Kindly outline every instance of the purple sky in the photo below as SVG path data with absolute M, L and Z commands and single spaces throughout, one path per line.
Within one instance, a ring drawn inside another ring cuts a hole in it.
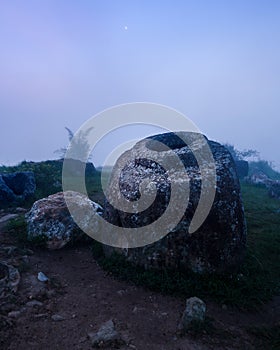
M 100 1 L 89 0 L 75 1 L 14 1 L 1 1 L 0 8 L 0 113 L 1 117 L 0 140 L 0 164 L 11 164 L 24 160 L 41 160 L 55 157 L 54 151 L 68 143 L 65 125 L 74 131 L 90 117 L 108 107 L 127 102 L 145 101 L 163 104 L 179 110 L 193 120 L 200 129 L 211 139 L 235 144 L 238 149 L 251 148 L 259 150 L 263 158 L 273 161 L 280 169 L 280 115 L 280 2 L 267 0 L 225 1 Z M 108 139 L 95 152 L 93 160 L 98 166 L 116 144 L 112 137 L 112 142 Z M 132 132 L 120 131 L 118 137 L 121 142 L 137 137 L 143 137 L 153 130 L 141 128 Z

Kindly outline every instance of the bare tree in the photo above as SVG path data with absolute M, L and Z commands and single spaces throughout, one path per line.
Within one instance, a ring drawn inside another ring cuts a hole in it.
M 79 131 L 76 135 L 72 132 L 72 130 L 67 127 L 64 128 L 68 131 L 69 146 L 67 147 L 63 147 L 58 150 L 54 152 L 59 154 L 61 158 L 65 158 L 67 152 L 67 158 L 76 159 L 85 162 L 92 157 L 89 156 L 91 150 L 89 141 L 88 141 L 91 130 L 92 131 L 93 127 L 89 128 L 86 130 Z

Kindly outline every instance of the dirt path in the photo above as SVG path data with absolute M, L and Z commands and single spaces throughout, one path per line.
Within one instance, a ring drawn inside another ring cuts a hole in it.
M 20 286 L 15 298 L 3 306 L 2 313 L 9 314 L 13 324 L 2 328 L 0 332 L 1 339 L 0 348 L 12 350 L 41 349 L 92 349 L 87 333 L 97 331 L 104 322 L 113 319 L 117 329 L 121 334 L 126 343 L 121 349 L 155 350 L 222 349 L 255 349 L 254 339 L 246 330 L 247 326 L 272 324 L 280 321 L 280 301 L 278 297 L 257 313 L 243 313 L 237 310 L 223 307 L 212 302 L 205 300 L 207 305 L 207 315 L 212 318 L 216 331 L 210 334 L 202 333 L 197 337 L 190 335 L 179 337 L 176 333 L 176 328 L 184 308 L 185 301 L 180 299 L 154 293 L 115 279 L 105 273 L 94 260 L 88 247 L 82 246 L 58 251 L 35 250 L 33 255 L 29 257 L 28 269 L 22 272 Z M 41 270 L 51 280 L 45 283 L 38 281 L 37 275 Z M 14 243 L 2 235 L 2 244 L 8 245 Z M 18 313 L 8 313 L 14 311 L 21 311 Z

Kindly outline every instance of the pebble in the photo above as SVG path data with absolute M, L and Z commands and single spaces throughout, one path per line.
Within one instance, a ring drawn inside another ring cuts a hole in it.
M 42 313 L 40 314 L 34 315 L 34 318 L 43 318 L 48 316 L 48 314 L 46 313 Z
M 43 305 L 43 303 L 37 300 L 33 300 L 28 302 L 27 301 L 26 306 L 31 307 L 39 306 L 39 307 Z
M 63 321 L 64 319 L 65 318 L 60 315 L 56 314 L 55 314 L 51 316 L 51 319 L 56 322 L 59 321 Z
M 43 282 L 47 282 L 49 280 L 47 276 L 42 272 L 39 272 L 37 277 L 39 281 Z
M 18 318 L 20 316 L 21 312 L 19 311 L 12 311 L 8 313 L 8 317 L 13 318 Z

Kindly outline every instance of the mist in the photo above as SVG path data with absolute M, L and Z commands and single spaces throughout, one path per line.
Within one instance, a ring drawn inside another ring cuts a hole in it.
M 279 116 L 280 68 L 280 4 L 276 1 L 237 1 L 233 2 L 181 1 L 169 2 L 149 1 L 85 1 L 81 2 L 67 1 L 23 2 L 2 2 L 0 13 L 0 41 L 1 45 L 0 68 L 0 114 L 1 118 L 0 139 L 0 164 L 14 164 L 24 160 L 43 160 L 57 157 L 54 151 L 67 145 L 68 141 L 65 125 L 75 132 L 89 118 L 107 108 L 121 104 L 141 101 L 162 104 L 178 110 L 192 120 L 209 139 L 233 144 L 239 149 L 249 148 L 258 150 L 262 158 L 271 161 L 280 170 L 279 139 L 280 120 Z M 122 129 L 115 135 L 108 135 L 93 153 L 94 165 L 102 165 L 108 154 L 117 146 L 132 139 L 139 139 L 160 131 L 147 126 L 142 128 Z

